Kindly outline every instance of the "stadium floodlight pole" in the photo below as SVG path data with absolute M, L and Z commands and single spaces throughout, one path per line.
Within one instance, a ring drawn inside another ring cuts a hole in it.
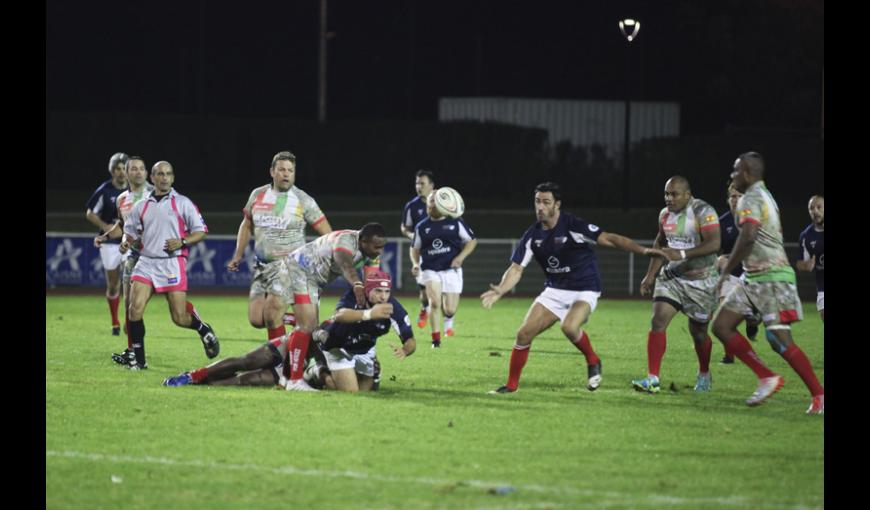
M 320 0 L 320 22 L 319 45 L 319 69 L 318 104 L 318 122 L 322 125 L 326 120 L 326 99 L 327 77 L 327 41 L 328 37 L 327 28 L 327 0 Z
M 630 92 L 631 74 L 630 51 L 631 43 L 638 35 L 640 28 L 640 21 L 629 18 L 627 18 L 618 22 L 620 31 L 627 40 L 626 55 L 626 68 L 625 75 L 626 85 L 624 129 L 623 170 L 623 210 L 626 211 L 630 208 L 630 122 L 631 109 Z M 626 31 L 627 27 L 630 33 Z

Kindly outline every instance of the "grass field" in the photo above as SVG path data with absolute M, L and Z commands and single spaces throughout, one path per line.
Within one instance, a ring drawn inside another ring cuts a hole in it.
M 46 498 L 47 508 L 212 508 L 392 508 L 566 509 L 575 508 L 820 508 L 824 506 L 824 417 L 804 415 L 811 398 L 801 380 L 763 340 L 753 345 L 761 357 L 787 380 L 784 388 L 760 408 L 748 408 L 743 401 L 755 390 L 756 378 L 743 364 L 721 366 L 722 344 L 713 345 L 713 393 L 693 393 L 697 362 L 682 315 L 671 324 L 662 372 L 662 393 L 652 396 L 632 391 L 629 380 L 646 374 L 646 340 L 650 311 L 649 302 L 602 300 L 586 329 L 603 362 L 603 386 L 593 394 L 585 389 L 586 371 L 582 355 L 553 328 L 535 340 L 517 394 L 488 396 L 487 392 L 505 383 L 513 336 L 532 299 L 508 299 L 485 311 L 475 298 L 463 299 L 457 318 L 457 334 L 439 350 L 429 349 L 428 332 L 418 333 L 419 351 L 401 363 L 393 358 L 386 344 L 399 341 L 393 333 L 381 340 L 382 390 L 374 394 L 294 393 L 264 388 L 162 387 L 163 378 L 207 363 L 196 333 L 172 326 L 164 301 L 153 299 L 146 313 L 148 371 L 130 372 L 112 363 L 109 354 L 126 346 L 119 337 L 110 336 L 105 300 L 95 296 L 47 296 L 46 301 Z M 220 336 L 223 357 L 242 354 L 265 342 L 265 333 L 247 325 L 245 297 L 201 297 L 194 293 L 191 299 Z M 793 331 L 824 385 L 824 329 L 812 303 L 804 303 L 806 318 Z M 403 298 L 408 310 L 417 313 L 416 299 Z M 324 298 L 321 310 L 331 310 L 336 298 Z

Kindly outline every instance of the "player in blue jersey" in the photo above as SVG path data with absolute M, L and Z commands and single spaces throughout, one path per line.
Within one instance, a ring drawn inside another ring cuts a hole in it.
M 128 156 L 124 153 L 119 152 L 110 157 L 108 171 L 112 177 L 100 185 L 88 200 L 86 206 L 86 218 L 90 223 L 99 228 L 98 235 L 102 235 L 113 229 L 117 215 L 116 198 L 127 188 L 127 180 L 125 166 Z M 99 249 L 102 265 L 105 273 L 107 286 L 106 296 L 108 303 L 111 317 L 112 335 L 120 336 L 120 323 L 118 317 L 118 310 L 120 299 L 121 281 L 120 266 L 123 258 L 119 250 L 119 240 L 115 239 L 106 241 Z
M 824 196 L 816 195 L 810 198 L 808 208 L 812 223 L 800 234 L 799 243 L 801 252 L 800 257 L 796 265 L 799 270 L 815 272 L 815 276 L 817 292 L 817 308 L 824 323 Z
M 621 235 L 602 231 L 599 227 L 569 213 L 561 212 L 562 194 L 558 183 L 546 182 L 536 186 L 534 199 L 537 222 L 526 231 L 512 256 L 510 265 L 498 285 L 490 285 L 490 290 L 481 295 L 483 308 L 489 308 L 520 281 L 525 268 L 534 258 L 543 269 L 546 277 L 545 289 L 532 304 L 516 335 L 516 340 L 511 356 L 507 384 L 489 393 L 511 393 L 517 391 L 521 372 L 528 358 L 531 342 L 539 334 L 560 320 L 562 333 L 587 357 L 587 389 L 594 392 L 601 384 L 601 361 L 592 348 L 588 335 L 581 329 L 595 308 L 602 289 L 595 253 L 591 247 L 596 244 L 639 254 L 666 257 L 662 251 L 644 247 Z
M 353 291 L 348 291 L 337 304 L 335 314 L 312 337 L 319 342 L 326 364 L 310 363 L 305 373 L 306 381 L 314 387 L 324 386 L 328 389 L 351 392 L 376 390 L 380 372 L 375 347 L 377 339 L 393 329 L 400 337 L 403 346 L 390 345 L 396 357 L 402 359 L 414 353 L 416 344 L 410 320 L 402 305 L 391 294 L 391 277 L 386 273 L 375 271 L 366 275 L 365 288 L 369 308 L 359 310 Z
M 743 195 L 735 189 L 733 185 L 729 185 L 727 191 L 727 202 L 729 206 L 729 210 L 719 217 L 721 245 L 720 250 L 721 254 L 717 260 L 717 268 L 720 274 L 722 273 L 739 234 L 739 230 L 735 221 L 737 203 Z M 730 273 L 717 296 L 717 300 L 720 304 L 730 292 L 739 284 L 739 279 L 745 274 L 742 265 L 738 265 Z M 749 340 L 755 341 L 759 329 L 760 317 L 749 308 L 744 313 L 746 320 L 746 334 Z M 726 349 L 725 355 L 719 363 L 725 364 L 734 364 L 734 356 Z
M 427 198 L 434 189 L 435 184 L 433 172 L 421 169 L 415 174 L 415 188 L 417 195 L 404 206 L 400 228 L 403 235 L 413 242 L 415 225 L 427 217 Z M 428 311 L 429 301 L 426 292 L 425 286 L 421 281 L 421 275 L 417 274 L 416 279 L 419 287 L 421 308 L 417 320 L 417 326 L 421 329 L 425 327 L 428 317 Z M 413 265 L 414 260 L 411 249 L 408 250 Z
M 435 206 L 435 191 L 427 197 L 427 209 L 428 217 L 420 221 L 415 227 L 414 241 L 411 249 L 412 273 L 425 286 L 430 306 L 430 316 L 432 347 L 437 349 L 441 343 L 441 316 L 444 315 L 444 324 L 446 336 L 453 336 L 454 330 L 453 319 L 458 307 L 463 285 L 462 263 L 476 248 L 477 242 L 473 232 L 461 218 L 453 219 L 442 215 Z

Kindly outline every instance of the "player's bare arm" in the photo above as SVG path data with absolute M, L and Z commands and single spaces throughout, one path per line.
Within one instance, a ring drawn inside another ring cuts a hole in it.
M 472 253 L 478 244 L 477 239 L 472 239 L 465 244 L 460 252 L 451 262 L 451 268 L 460 268 L 465 259 Z
M 650 261 L 647 272 L 642 281 L 640 287 L 640 291 L 642 296 L 650 295 L 654 287 L 657 274 L 664 263 L 664 259 L 659 257 L 652 257 Z M 652 247 L 655 249 L 660 249 L 663 247 L 665 240 L 665 236 L 660 223 L 659 226 L 658 231 Z
M 366 299 L 364 285 L 356 271 L 353 261 L 353 256 L 349 253 L 342 251 L 334 251 L 333 256 L 343 277 L 352 285 L 357 303 L 360 307 L 366 307 Z
M 244 254 L 245 249 L 248 245 L 251 237 L 254 231 L 254 225 L 250 218 L 245 216 L 240 224 L 237 236 L 236 248 L 233 256 L 227 265 L 227 269 L 231 271 L 238 271 L 239 266 Z
M 599 245 L 606 247 L 619 249 L 625 251 L 643 255 L 652 256 L 665 257 L 665 254 L 659 248 L 647 248 L 642 246 L 631 239 L 621 235 L 607 232 L 602 232 L 599 236 L 597 241 Z
M 513 289 L 521 279 L 524 269 L 522 265 L 513 262 L 504 273 L 499 284 L 495 285 L 490 284 L 490 289 L 481 295 L 482 304 L 484 308 L 488 309 L 506 293 Z
M 393 314 L 393 305 L 389 303 L 381 303 L 375 305 L 370 309 L 362 310 L 358 309 L 342 308 L 337 311 L 333 317 L 334 321 L 340 323 L 353 323 L 363 321 L 387 319 Z

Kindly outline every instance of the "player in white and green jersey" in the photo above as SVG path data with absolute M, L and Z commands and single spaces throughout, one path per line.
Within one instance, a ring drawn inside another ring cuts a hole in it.
M 282 151 L 273 156 L 270 171 L 273 183 L 253 189 L 243 210 L 244 217 L 239 228 L 235 253 L 226 268 L 231 271 L 237 271 L 253 236 L 256 264 L 249 296 L 249 322 L 256 328 L 267 328 L 269 340 L 285 335 L 284 313 L 289 305 L 293 303 L 293 296 L 276 282 L 279 261 L 305 242 L 305 226 L 310 225 L 320 236 L 332 231 L 330 224 L 314 199 L 295 185 L 296 167 L 296 156 L 288 151 Z
M 778 205 L 764 183 L 764 163 L 761 155 L 755 152 L 747 152 L 737 158 L 731 175 L 732 183 L 738 192 L 744 193 L 737 205 L 737 222 L 740 233 L 724 270 L 717 283 L 717 293 L 732 269 L 742 262 L 747 278 L 731 291 L 719 307 L 713 326 L 714 332 L 727 348 L 752 369 L 760 380 L 756 392 L 746 401 L 749 406 L 759 405 L 784 385 L 783 378 L 769 369 L 760 359 L 743 336 L 738 333 L 737 327 L 744 319 L 743 312 L 747 306 L 760 313 L 766 329 L 766 337 L 774 351 L 781 355 L 800 376 L 812 395 L 812 402 L 807 414 L 824 414 L 824 390 L 819 382 L 807 357 L 793 341 L 789 325 L 804 318 L 795 283 L 795 274 L 789 263 L 783 245 L 782 227 Z
M 341 230 L 322 236 L 298 249 L 282 260 L 282 267 L 275 278 L 276 282 L 293 294 L 293 308 L 296 315 L 297 327 L 287 340 L 288 363 L 289 371 L 287 390 L 308 390 L 312 389 L 302 380 L 303 370 L 302 362 L 305 358 L 312 333 L 318 324 L 318 303 L 320 291 L 339 276 L 343 276 L 352 286 L 358 305 L 362 308 L 366 308 L 366 297 L 358 270 L 363 267 L 364 275 L 378 267 L 386 242 L 386 233 L 382 224 L 368 223 L 359 230 Z
M 648 376 L 631 382 L 636 390 L 657 393 L 660 389 L 659 379 L 661 364 L 666 348 L 666 330 L 673 317 L 681 310 L 688 318 L 688 327 L 699 362 L 695 391 L 703 392 L 710 391 L 712 382 L 709 367 L 712 343 L 707 331 L 709 322 L 716 305 L 714 290 L 718 274 L 715 265 L 720 245 L 720 231 L 717 213 L 708 203 L 692 196 L 688 179 L 675 175 L 666 182 L 664 198 L 666 205 L 659 214 L 658 231 L 653 247 L 661 250 L 670 258 L 666 266 L 661 258 L 652 258 L 640 288 L 642 295 L 653 294 L 653 315 L 647 344 L 648 362 Z

